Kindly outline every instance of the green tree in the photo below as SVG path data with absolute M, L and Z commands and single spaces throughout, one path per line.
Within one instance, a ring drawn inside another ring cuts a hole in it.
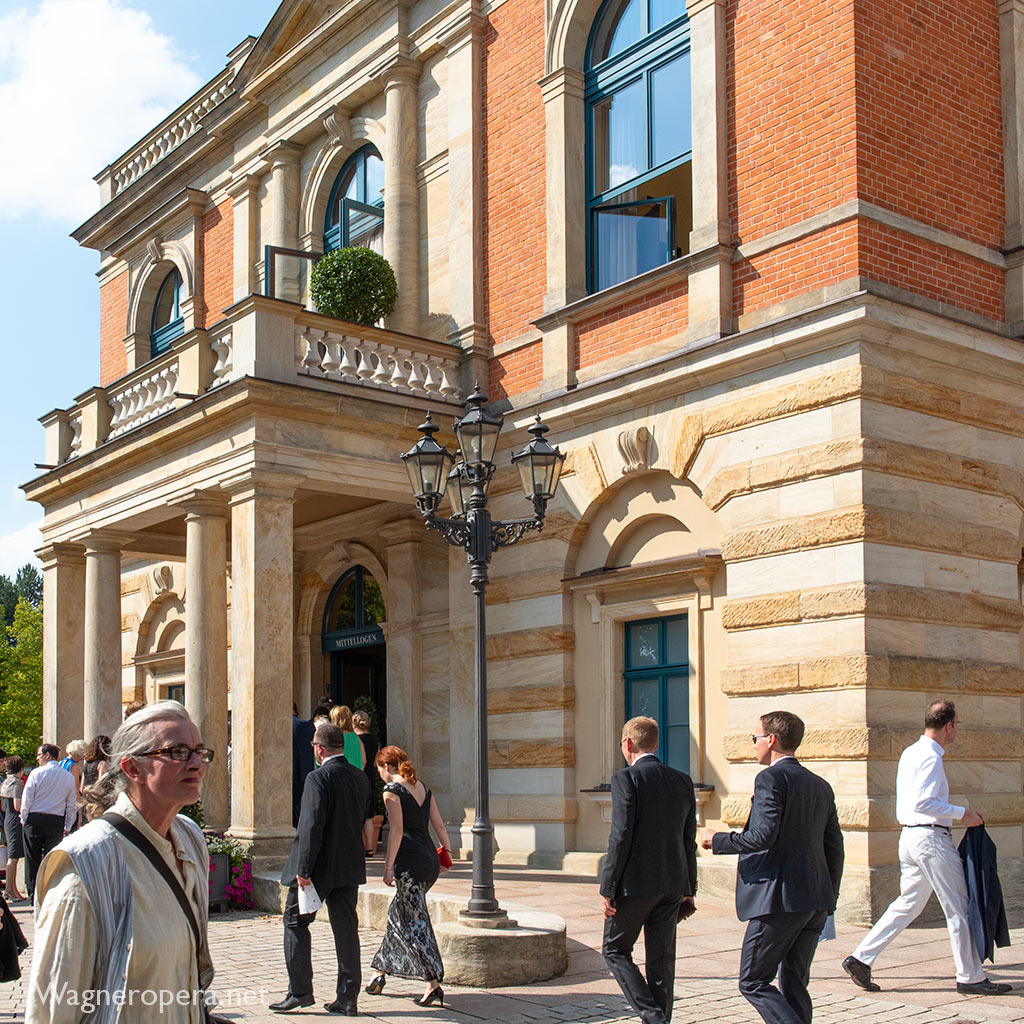
M 0 625 L 9 625 L 13 624 L 14 613 L 18 598 L 17 590 L 10 578 L 5 575 L 0 575 L 0 614 L 2 618 Z
M 13 617 L 13 624 L 5 629 L 6 643 L 0 635 L 0 746 L 10 754 L 20 754 L 28 763 L 33 761 L 42 731 L 42 704 L 43 622 L 41 609 L 23 598 L 18 600 Z
M 17 596 L 26 600 L 32 605 L 37 607 L 42 604 L 43 588 L 42 578 L 38 569 L 32 563 L 27 563 L 17 571 L 14 585 Z

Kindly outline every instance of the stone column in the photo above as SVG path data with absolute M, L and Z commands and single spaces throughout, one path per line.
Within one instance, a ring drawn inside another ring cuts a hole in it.
M 385 166 L 385 209 L 383 250 L 395 273 L 398 291 L 395 309 L 387 321 L 388 328 L 410 334 L 418 334 L 420 329 L 419 302 L 419 249 L 420 245 L 418 179 L 418 86 L 420 67 L 416 62 L 402 60 L 385 70 L 386 137 L 383 157 Z
M 691 0 L 687 5 L 690 21 L 691 43 L 691 89 L 693 226 L 690 237 L 690 254 L 705 253 L 707 258 L 693 268 L 689 280 L 689 323 L 686 336 L 691 342 L 733 332 L 731 256 L 731 229 L 728 216 L 725 0 Z
M 270 224 L 267 244 L 288 248 L 298 248 L 298 214 L 300 202 L 300 171 L 301 147 L 286 141 L 279 141 L 263 154 L 271 163 L 271 171 L 268 190 L 270 209 Z M 274 292 L 276 298 L 300 303 L 296 260 L 278 260 L 277 279 Z
M 93 737 L 85 734 L 83 717 L 84 661 L 85 558 L 82 548 L 69 544 L 52 544 L 37 552 L 43 563 L 43 740 L 57 744 L 63 749 L 69 740 L 86 737 L 87 741 Z
M 1003 121 L 1004 135 L 1003 139 L 1006 223 L 1004 245 L 1007 252 L 1006 315 L 1012 335 L 1017 336 L 1024 334 L 1024 158 L 1020 149 L 1024 142 L 1024 30 L 1024 0 L 1000 0 L 998 4 L 1000 38 Z
M 284 862 L 293 832 L 291 825 L 291 718 L 294 632 L 293 611 L 293 495 L 300 480 L 266 471 L 252 471 L 221 485 L 231 496 L 231 561 L 232 583 L 231 632 L 232 755 L 231 800 L 231 834 L 251 844 L 255 869 L 270 870 Z
M 122 720 L 121 596 L 120 592 L 121 558 L 121 539 L 94 534 L 85 541 L 84 661 L 83 737 L 88 741 L 100 734 L 112 735 Z
M 206 826 L 223 832 L 228 826 L 227 710 L 226 499 L 216 493 L 196 491 L 181 502 L 186 511 L 186 571 L 185 706 L 196 725 L 204 742 L 218 753 L 209 767 L 203 784 L 202 799 Z
M 439 39 L 447 51 L 448 94 L 461 100 L 448 103 L 448 153 L 449 211 L 448 251 L 449 281 L 449 311 L 453 327 L 448 339 L 469 355 L 463 385 L 468 386 L 475 379 L 487 381 L 490 349 L 485 326 L 483 287 L 483 210 L 484 204 L 482 154 L 483 137 L 482 116 L 482 41 L 486 22 L 481 16 L 467 11 Z
M 383 527 L 379 533 L 387 548 L 388 596 L 387 619 L 388 625 L 387 646 L 388 698 L 387 707 L 388 735 L 406 749 L 414 764 L 422 763 L 422 663 L 419 627 L 420 603 L 422 586 L 420 557 L 423 528 L 419 521 L 403 520 Z
M 229 191 L 233 206 L 233 300 L 237 302 L 259 291 L 259 279 L 257 267 L 259 256 L 259 203 L 258 198 L 259 178 L 253 175 L 247 175 L 230 186 Z

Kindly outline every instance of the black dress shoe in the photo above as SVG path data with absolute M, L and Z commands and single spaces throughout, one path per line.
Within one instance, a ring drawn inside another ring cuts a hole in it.
M 327 1013 L 351 1016 L 358 1016 L 357 1006 L 355 1002 L 341 1002 L 337 1000 L 331 1003 L 324 1004 L 324 1008 Z
M 300 997 L 289 994 L 278 1003 L 270 1004 L 268 1008 L 271 1011 L 277 1013 L 285 1013 L 293 1011 L 299 1008 L 312 1006 L 315 998 L 311 995 Z
M 873 982 L 871 978 L 871 967 L 852 956 L 848 956 L 842 963 L 843 968 L 855 985 L 867 991 L 872 992 L 880 991 L 880 986 Z
M 957 993 L 964 995 L 1009 995 L 1013 990 L 1011 984 L 1001 983 L 995 983 L 986 977 L 982 981 L 974 983 L 957 983 Z

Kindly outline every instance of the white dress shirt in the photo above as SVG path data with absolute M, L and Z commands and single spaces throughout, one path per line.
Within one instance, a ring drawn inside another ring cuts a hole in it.
M 961 819 L 967 808 L 949 803 L 949 787 L 943 765 L 944 748 L 928 736 L 922 735 L 919 740 L 904 750 L 899 760 L 896 784 L 896 816 L 901 825 L 936 825 L 951 827 L 953 821 Z
M 22 801 L 20 814 L 22 822 L 26 824 L 29 814 L 38 813 L 63 816 L 65 820 L 65 830 L 70 831 L 77 814 L 77 786 L 73 775 L 59 765 L 58 761 L 50 761 L 32 771 L 28 777 L 22 796 Z

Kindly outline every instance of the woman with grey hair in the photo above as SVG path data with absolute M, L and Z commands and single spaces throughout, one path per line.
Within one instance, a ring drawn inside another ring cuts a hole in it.
M 93 819 L 43 860 L 36 885 L 37 915 L 34 953 L 25 1024 L 76 1024 L 84 1018 L 102 1024 L 148 1024 L 157 1016 L 171 1024 L 202 1024 L 207 1014 L 203 996 L 213 978 L 207 939 L 209 861 L 204 838 L 197 825 L 177 812 L 199 799 L 200 785 L 215 752 L 206 747 L 184 708 L 175 701 L 160 701 L 133 714 L 113 735 L 109 768 L 85 793 Z

